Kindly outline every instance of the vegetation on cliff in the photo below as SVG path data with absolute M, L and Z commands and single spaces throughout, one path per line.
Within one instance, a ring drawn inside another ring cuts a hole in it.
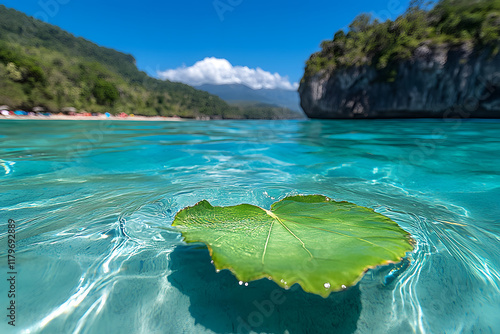
M 421 0 L 412 0 L 406 12 L 393 21 L 380 22 L 367 14 L 360 14 L 350 25 L 347 33 L 342 30 L 335 33 L 333 40 L 328 40 L 321 43 L 322 50 L 312 55 L 307 62 L 303 80 L 323 70 L 329 72 L 337 69 L 365 65 L 374 66 L 380 70 L 385 70 L 389 73 L 394 70 L 392 65 L 411 58 L 414 50 L 421 45 L 425 44 L 429 46 L 445 44 L 451 46 L 466 43 L 477 49 L 488 48 L 494 53 L 498 53 L 500 46 L 500 0 L 440 0 L 431 8 Z
M 266 105 L 264 112 L 256 113 L 254 109 L 239 108 L 229 105 L 218 97 L 184 84 L 158 80 L 150 77 L 137 69 L 134 58 L 130 55 L 99 46 L 89 41 L 71 34 L 57 27 L 35 19 L 15 10 L 0 5 L 0 105 L 4 104 L 14 108 L 29 110 L 38 105 L 49 111 L 55 112 L 71 107 L 80 111 L 122 113 L 150 116 L 211 117 L 212 118 L 261 118 L 264 114 L 269 118 L 290 118 L 292 113 L 284 113 L 280 107 L 275 110 Z

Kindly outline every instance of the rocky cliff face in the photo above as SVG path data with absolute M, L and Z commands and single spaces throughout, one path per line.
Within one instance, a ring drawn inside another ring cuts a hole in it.
M 458 47 L 422 45 L 414 51 L 412 59 L 396 65 L 392 70 L 379 71 L 370 66 L 365 66 L 336 70 L 330 73 L 323 71 L 303 80 L 299 88 L 302 108 L 310 118 L 428 118 L 457 117 L 500 118 L 500 53 L 493 55 L 491 50 L 475 51 L 467 43 Z

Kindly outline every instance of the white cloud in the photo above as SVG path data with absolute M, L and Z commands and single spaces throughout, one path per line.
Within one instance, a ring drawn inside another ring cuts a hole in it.
M 233 66 L 229 61 L 212 57 L 208 57 L 203 60 L 197 62 L 192 66 L 188 67 L 184 66 L 176 69 L 171 69 L 164 71 L 158 71 L 158 76 L 163 79 L 184 83 L 195 86 L 206 84 L 243 84 L 255 89 L 277 89 L 296 90 L 298 87 L 298 83 L 290 83 L 288 77 L 283 77 L 276 73 L 272 74 L 259 68 L 254 69 L 244 66 Z

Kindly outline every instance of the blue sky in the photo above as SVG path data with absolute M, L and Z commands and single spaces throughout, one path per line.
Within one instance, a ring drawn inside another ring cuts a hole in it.
M 166 0 L 160 1 L 144 0 L 140 1 L 118 0 L 102 1 L 88 0 L 0 0 L 5 5 L 54 24 L 76 35 L 81 36 L 98 44 L 132 54 L 137 60 L 138 67 L 153 76 L 158 76 L 158 72 L 175 69 L 184 66 L 188 67 L 208 57 L 226 60 L 237 68 L 230 74 L 251 76 L 258 73 L 251 69 L 260 68 L 265 72 L 279 73 L 278 82 L 286 76 L 292 84 L 299 81 L 302 76 L 305 62 L 312 52 L 318 51 L 321 40 L 330 39 L 337 30 L 344 28 L 361 12 L 368 12 L 384 19 L 397 17 L 408 7 L 409 0 L 359 0 L 353 1 L 321 0 L 308 2 L 291 0 Z M 198 69 L 208 68 L 213 63 L 209 60 L 201 64 Z M 187 74 L 185 70 L 174 74 L 180 76 Z M 251 71 L 244 70 L 246 65 Z M 262 80 L 268 80 L 263 75 Z

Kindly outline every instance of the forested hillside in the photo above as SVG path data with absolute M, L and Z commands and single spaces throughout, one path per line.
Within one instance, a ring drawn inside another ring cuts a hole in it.
M 83 38 L 75 36 L 57 27 L 35 19 L 15 10 L 0 5 L 0 105 L 5 104 L 13 108 L 28 110 L 39 105 L 48 111 L 57 112 L 69 107 L 75 108 L 79 111 L 122 113 L 152 116 L 207 117 L 216 118 L 258 118 L 263 115 L 253 115 L 252 111 L 231 106 L 218 97 L 184 84 L 158 80 L 150 77 L 137 69 L 134 57 L 111 49 L 99 46 Z M 282 118 L 282 115 L 271 114 L 271 118 Z
M 394 65 L 411 58 L 414 50 L 422 44 L 431 45 L 446 45 L 450 47 L 470 42 L 471 47 L 478 49 L 490 48 L 495 55 L 500 49 L 500 0 L 439 0 L 431 10 L 423 0 L 412 0 L 406 12 L 393 21 L 380 22 L 368 14 L 360 14 L 349 26 L 349 32 L 341 30 L 335 33 L 333 40 L 324 41 L 321 45 L 322 50 L 312 55 L 307 62 L 304 78 L 310 77 L 322 70 L 329 72 L 338 69 L 356 66 L 371 65 L 380 70 L 388 69 L 389 78 L 396 74 L 391 72 Z

